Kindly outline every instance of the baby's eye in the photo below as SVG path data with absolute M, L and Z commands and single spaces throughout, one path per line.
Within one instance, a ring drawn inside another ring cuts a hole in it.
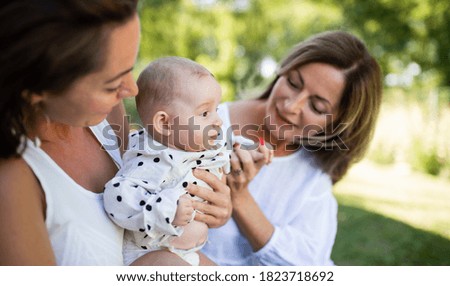
M 202 113 L 202 116 L 205 117 L 207 116 L 209 112 L 207 111 L 206 111 Z

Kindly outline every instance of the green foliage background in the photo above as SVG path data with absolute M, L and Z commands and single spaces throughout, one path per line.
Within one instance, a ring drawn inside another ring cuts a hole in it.
M 264 62 L 278 63 L 295 44 L 317 33 L 329 30 L 345 30 L 360 37 L 380 64 L 385 76 L 385 89 L 382 109 L 368 159 L 353 169 L 334 189 L 339 203 L 339 229 L 332 257 L 337 264 L 346 265 L 450 265 L 450 209 L 449 205 L 450 171 L 450 1 L 445 0 L 139 0 L 142 31 L 141 46 L 135 76 L 151 61 L 162 56 L 176 55 L 189 58 L 203 64 L 216 76 L 222 87 L 224 102 L 249 97 L 264 89 L 273 76 L 262 76 L 261 69 Z M 132 99 L 125 102 L 132 122 L 139 123 Z
M 224 88 L 225 100 L 232 100 L 237 94 L 259 87 L 264 80 L 259 73 L 261 61 L 266 57 L 271 57 L 277 62 L 298 42 L 316 33 L 336 29 L 344 30 L 354 33 L 363 39 L 382 66 L 384 73 L 399 72 L 412 62 L 417 63 L 423 71 L 420 80 L 429 81 L 431 73 L 436 85 L 450 85 L 450 41 L 449 37 L 450 17 L 450 1 L 442 0 L 293 0 L 140 0 L 140 11 L 142 26 L 142 36 L 140 59 L 142 64 L 159 57 L 169 55 L 176 55 L 191 58 L 208 67 L 216 76 Z
M 413 110 L 390 109 L 395 113 L 415 113 L 414 103 L 421 109 L 419 124 L 406 120 L 405 125 L 396 128 L 408 127 L 413 131 L 401 138 L 396 134 L 379 134 L 380 140 L 375 140 L 371 158 L 382 163 L 393 163 L 408 156 L 409 163 L 416 169 L 435 174 L 443 174 L 450 178 L 450 135 L 442 136 L 442 132 L 450 134 L 449 126 L 450 110 L 450 1 L 446 0 L 241 0 L 140 0 L 139 6 L 142 28 L 141 47 L 135 76 L 151 61 L 162 56 L 176 55 L 189 58 L 203 64 L 216 76 L 223 89 L 223 102 L 256 96 L 274 76 L 263 76 L 261 70 L 265 61 L 276 65 L 295 44 L 317 33 L 329 30 L 344 30 L 355 34 L 363 40 L 380 64 L 385 76 L 384 109 L 389 105 Z M 126 102 L 132 122 L 140 123 L 134 107 L 134 99 Z M 397 144 L 401 141 L 411 142 L 406 146 Z M 414 156 L 402 153 L 409 149 Z M 393 123 L 385 121 L 388 129 Z

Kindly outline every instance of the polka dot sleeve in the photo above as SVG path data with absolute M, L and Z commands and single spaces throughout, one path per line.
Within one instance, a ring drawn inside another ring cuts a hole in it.
M 185 193 L 184 189 L 165 190 L 159 193 L 154 192 L 155 190 L 149 187 L 149 181 L 138 181 L 135 179 L 123 177 L 117 177 L 109 182 L 106 186 L 104 204 L 106 212 L 115 223 L 124 228 L 132 231 L 145 232 L 151 239 L 163 235 L 181 235 L 183 229 L 175 227 L 171 224 L 175 215 L 179 196 Z

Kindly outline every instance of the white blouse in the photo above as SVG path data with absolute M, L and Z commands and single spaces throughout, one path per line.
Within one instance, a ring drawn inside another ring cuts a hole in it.
M 264 166 L 249 185 L 249 190 L 262 211 L 275 228 L 273 235 L 265 246 L 255 253 L 245 236 L 241 233 L 235 221 L 231 218 L 223 227 L 209 230 L 209 239 L 202 251 L 211 259 L 219 265 L 334 265 L 330 257 L 337 230 L 337 203 L 332 193 L 332 183 L 330 177 L 314 165 L 312 157 L 306 150 L 302 149 L 297 152 L 287 156 L 274 158 L 271 164 Z M 231 125 L 227 106 L 223 103 L 219 110 L 225 128 Z

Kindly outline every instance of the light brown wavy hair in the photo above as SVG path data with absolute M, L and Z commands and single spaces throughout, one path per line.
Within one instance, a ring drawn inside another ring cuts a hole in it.
M 353 35 L 342 31 L 328 31 L 314 36 L 298 44 L 292 50 L 281 63 L 276 76 L 259 98 L 266 99 L 270 96 L 273 88 L 278 79 L 292 70 L 311 63 L 321 63 L 328 64 L 342 71 L 345 77 L 345 83 L 342 96 L 338 109 L 338 116 L 327 125 L 324 131 L 305 141 L 316 143 L 304 146 L 310 152 L 319 168 L 329 175 L 334 183 L 338 182 L 346 173 L 351 165 L 363 158 L 372 138 L 382 99 L 382 74 L 379 66 L 375 59 L 371 56 L 363 42 Z

